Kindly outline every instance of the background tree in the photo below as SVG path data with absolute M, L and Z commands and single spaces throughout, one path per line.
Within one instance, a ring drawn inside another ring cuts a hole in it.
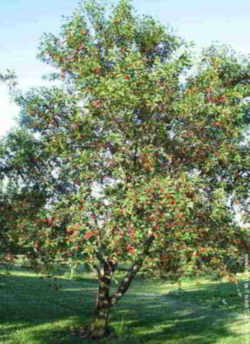
M 42 181 L 46 174 L 42 167 L 37 165 L 36 161 L 40 152 L 39 148 L 34 140 L 28 133 L 21 130 L 15 130 L 6 137 L 1 140 L 0 161 L 1 193 L 0 191 L 1 199 L 0 205 L 1 213 L 0 221 L 1 221 L 0 231 L 1 241 L 1 249 L 3 257 L 9 260 L 13 259 L 16 254 L 23 254 L 32 255 L 33 247 L 28 247 L 23 244 L 20 236 L 16 237 L 15 230 L 19 223 L 25 221 L 32 222 L 39 211 L 46 203 L 47 196 L 45 190 L 43 190 Z
M 11 207 L 7 200 L 7 195 L 13 188 L 7 186 L 7 182 L 6 177 L 2 172 L 3 163 L 4 162 L 0 161 L 0 208 L 1 212 L 0 223 L 0 262 L 4 258 L 8 259 L 12 256 L 6 253 L 11 251 L 11 243 L 9 242 L 6 230 L 6 223 L 7 225 L 9 215 L 12 216 L 13 212 Z M 4 83 L 8 87 L 10 94 L 17 85 L 16 76 L 14 72 L 10 70 L 4 72 L 0 72 L 0 82 Z M 5 153 L 2 143 L 1 142 L 0 151 L 0 157 L 3 158 Z M 8 217 L 7 215 L 8 212 Z
M 235 223 L 229 201 L 231 196 L 242 205 L 246 204 L 249 175 L 248 144 L 241 145 L 245 116 L 243 99 L 249 96 L 249 64 L 222 57 L 211 50 L 202 57 L 199 68 L 183 83 L 183 77 L 193 66 L 192 58 L 185 43 L 149 16 L 135 16 L 130 1 L 122 0 L 108 12 L 96 1 L 85 1 L 65 23 L 58 37 L 48 33 L 41 41 L 40 58 L 58 69 L 59 73 L 51 76 L 62 78 L 62 87 L 38 88 L 18 97 L 17 101 L 23 110 L 27 130 L 37 134 L 48 159 L 59 163 L 56 173 L 75 190 L 55 198 L 47 210 L 46 218 L 39 212 L 35 221 L 26 222 L 20 218 L 14 232 L 16 237 L 24 238 L 29 243 L 35 243 L 37 252 L 63 258 L 75 257 L 86 262 L 96 270 L 99 286 L 94 319 L 86 328 L 86 336 L 96 338 L 108 335 L 110 310 L 126 292 L 139 270 L 153 271 L 162 258 L 163 251 L 167 260 L 176 255 L 181 263 L 171 267 L 173 272 L 182 275 L 187 271 L 202 271 L 208 266 L 230 276 L 230 268 L 226 263 L 226 257 L 240 255 L 249 248 L 246 231 Z M 116 291 L 111 295 L 112 281 L 119 265 L 126 262 L 131 264 L 125 277 L 120 281 Z M 234 78 L 237 62 L 245 73 L 240 80 Z M 57 181 L 50 178 L 52 190 Z
M 51 250 L 47 251 L 38 250 L 40 243 L 39 225 L 46 223 L 51 225 L 50 212 L 55 203 L 59 202 L 63 195 L 74 192 L 75 186 L 70 183 L 70 179 L 65 180 L 65 176 L 61 168 L 59 159 L 50 159 L 49 155 L 44 148 L 43 139 L 26 129 L 26 119 L 23 113 L 20 119 L 21 128 L 14 130 L 8 135 L 1 140 L 0 151 L 0 174 L 1 184 L 0 195 L 1 199 L 0 203 L 1 215 L 0 219 L 1 223 L 1 244 L 2 258 L 13 261 L 16 255 L 24 255 L 29 258 L 34 266 L 41 262 L 49 267 L 49 262 L 55 262 Z M 28 224 L 35 224 L 34 231 L 33 240 L 30 240 L 30 233 L 27 229 Z M 61 229 L 64 233 L 66 230 L 66 224 L 69 219 L 63 218 L 60 223 Z

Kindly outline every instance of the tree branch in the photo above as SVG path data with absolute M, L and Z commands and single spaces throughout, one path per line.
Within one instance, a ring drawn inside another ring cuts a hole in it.
M 133 280 L 140 269 L 144 261 L 145 257 L 146 257 L 153 242 L 154 238 L 155 237 L 151 235 L 144 243 L 144 249 L 142 254 L 140 258 L 132 265 L 127 274 L 123 279 L 120 284 L 116 292 L 111 298 L 111 304 L 113 305 L 117 303 L 119 299 L 123 296 L 128 289 L 132 281 Z

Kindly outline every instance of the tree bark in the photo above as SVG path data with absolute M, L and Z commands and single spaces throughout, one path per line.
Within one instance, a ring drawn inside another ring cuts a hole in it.
M 110 334 L 111 330 L 109 326 L 111 306 L 109 300 L 101 299 L 103 300 L 99 300 L 98 304 L 96 307 L 94 318 L 90 324 L 88 328 L 88 337 L 95 339 L 102 338 L 107 336 Z
M 128 289 L 131 283 L 134 279 L 141 268 L 143 264 L 145 258 L 148 254 L 150 247 L 154 240 L 154 236 L 151 235 L 144 243 L 144 248 L 143 252 L 141 256 L 131 267 L 126 275 L 121 282 L 115 294 L 112 296 L 110 301 L 112 305 L 116 304 L 119 300 L 126 292 Z
M 109 321 L 110 319 L 110 311 L 112 307 L 111 299 L 109 294 L 112 280 L 112 276 L 115 270 L 115 265 L 111 262 L 103 262 L 103 267 L 100 269 L 98 269 L 99 282 L 99 286 L 96 303 L 96 306 L 94 314 L 94 318 L 90 324 L 87 328 L 87 334 L 86 332 L 87 337 L 95 339 L 102 338 L 108 336 L 110 333 Z
M 127 274 L 123 279 L 120 284 L 116 292 L 113 296 L 110 296 L 110 291 L 112 279 L 112 276 L 117 266 L 111 262 L 107 262 L 101 259 L 102 265 L 101 269 L 97 268 L 99 279 L 99 287 L 96 304 L 96 307 L 93 320 L 87 328 L 86 331 L 86 337 L 95 339 L 102 338 L 107 336 L 111 333 L 111 329 L 109 325 L 110 317 L 110 312 L 112 308 L 127 291 L 131 283 L 140 269 L 145 259 L 154 240 L 154 236 L 150 236 L 143 244 L 144 249 L 140 258 L 132 265 Z

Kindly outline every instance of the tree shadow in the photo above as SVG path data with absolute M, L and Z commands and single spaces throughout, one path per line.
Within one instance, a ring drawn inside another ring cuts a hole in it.
M 140 281 L 136 281 L 134 286 L 113 312 L 112 323 L 120 336 L 119 338 L 102 340 L 98 343 L 136 344 L 143 343 L 175 343 L 210 344 L 226 340 L 239 338 L 239 335 L 230 330 L 229 325 L 237 319 L 243 310 L 241 302 L 242 298 L 238 293 L 234 285 L 229 283 L 206 284 L 191 290 L 181 290 L 164 294 L 154 293 L 154 290 L 144 294 L 139 292 Z M 9 339 L 14 330 L 27 330 L 31 342 L 43 344 L 60 344 L 93 343 L 93 341 L 84 340 L 72 334 L 69 328 L 80 326 L 91 317 L 94 305 L 97 285 L 96 280 L 91 278 L 84 278 L 80 281 L 73 281 L 65 279 L 59 279 L 41 278 L 37 277 L 12 275 L 5 278 L 8 289 L 4 288 L 0 289 L 4 309 L 0 313 L 1 324 L 5 324 L 4 328 L 0 330 L 0 338 Z M 239 287 L 243 291 L 243 281 Z M 56 290 L 56 283 L 60 285 Z M 65 325 L 58 325 L 62 321 Z M 226 304 L 221 301 L 226 300 Z
M 59 321 L 70 319 L 74 319 L 74 323 L 79 323 L 90 317 L 95 300 L 95 296 L 97 285 L 96 280 L 91 278 L 83 278 L 79 281 L 69 280 L 62 278 L 52 278 L 33 276 L 17 275 L 24 269 L 11 269 L 15 274 L 6 275 L 1 278 L 0 295 L 1 300 L 0 305 L 0 338 L 6 340 L 15 331 L 26 329 L 42 325 L 48 323 L 55 323 Z
M 211 344 L 220 340 L 224 340 L 228 337 L 239 338 L 240 335 L 233 332 L 228 326 L 241 318 L 240 322 L 245 322 L 245 326 L 247 326 L 246 320 L 243 320 L 244 297 L 243 294 L 245 281 L 239 283 L 237 290 L 234 284 L 223 282 L 215 284 L 214 283 L 203 285 L 196 289 L 192 290 L 181 290 L 168 293 L 149 298 L 145 295 L 138 299 L 138 295 L 131 293 L 116 313 L 116 318 L 129 318 L 129 326 L 136 335 L 139 342 L 145 343 L 150 342 L 153 338 L 156 343 L 167 341 L 169 343 L 173 342 Z

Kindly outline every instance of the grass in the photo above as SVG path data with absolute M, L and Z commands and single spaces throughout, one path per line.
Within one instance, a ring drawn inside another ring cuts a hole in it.
M 206 279 L 199 279 L 200 285 L 195 278 L 182 280 L 181 289 L 175 284 L 138 279 L 134 283 L 128 293 L 124 297 L 113 313 L 112 324 L 120 338 L 101 340 L 98 344 L 190 344 L 250 344 L 250 328 L 247 322 L 244 295 L 247 291 L 246 277 L 241 276 L 242 280 L 237 289 L 235 285 L 221 281 L 213 281 Z M 90 317 L 94 306 L 96 289 L 97 285 L 93 273 L 82 274 L 75 280 L 70 280 L 61 275 L 57 279 L 45 278 L 27 270 L 16 267 L 11 270 L 9 275 L 0 274 L 0 343 L 13 344 L 75 344 L 79 343 L 90 344 L 94 341 L 81 339 L 73 334 L 72 328 L 79 326 Z

